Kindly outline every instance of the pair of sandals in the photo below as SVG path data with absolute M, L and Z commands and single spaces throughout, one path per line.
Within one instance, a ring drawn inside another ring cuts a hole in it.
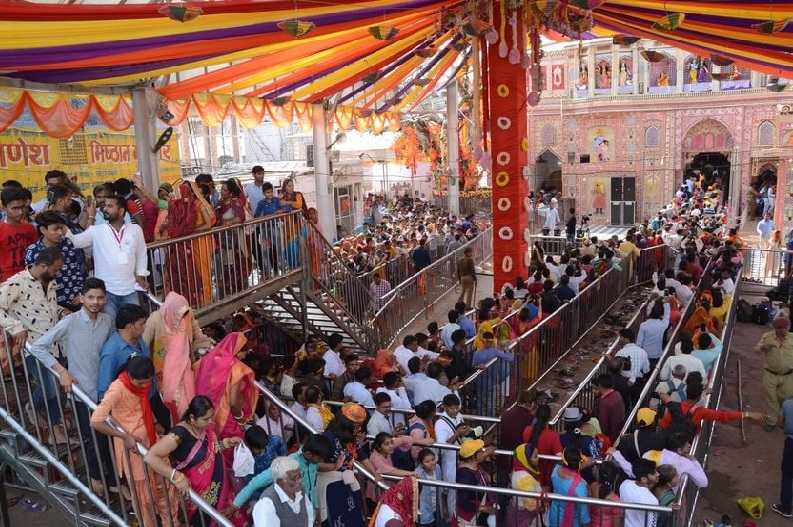
M 13 497 L 6 500 L 6 506 L 11 507 L 18 505 L 26 512 L 41 512 L 47 510 L 48 507 L 46 503 L 37 502 L 25 497 L 17 496 L 19 497 Z

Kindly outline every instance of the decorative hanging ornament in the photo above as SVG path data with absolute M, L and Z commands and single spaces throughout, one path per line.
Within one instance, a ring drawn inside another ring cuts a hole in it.
M 275 106 L 284 106 L 288 101 L 289 103 L 289 98 L 285 96 L 280 96 L 282 97 L 277 97 L 269 100 L 270 104 L 274 105 Z
M 783 19 L 781 20 L 769 20 L 759 23 L 751 25 L 751 28 L 759 31 L 765 34 L 771 34 L 783 31 L 789 23 L 791 19 Z
M 633 44 L 639 41 L 641 39 L 638 37 L 631 36 L 619 34 L 618 35 L 614 35 L 612 40 L 614 45 L 624 46 L 628 46 Z
M 195 19 L 203 13 L 202 8 L 193 4 L 179 3 L 172 3 L 162 7 L 157 11 L 161 14 L 173 20 L 181 22 L 187 22 Z
M 315 23 L 308 21 L 295 19 L 293 20 L 289 20 L 278 22 L 277 25 L 280 29 L 296 38 L 299 38 L 308 34 L 315 28 Z
M 434 55 L 437 51 L 437 46 L 433 45 L 427 45 L 427 46 L 417 49 L 415 52 L 416 55 L 423 58 L 428 58 Z
M 713 64 L 717 66 L 723 67 L 732 65 L 735 61 L 731 59 L 720 55 L 715 54 L 711 54 L 710 57 Z
M 571 0 L 570 4 L 573 6 L 583 10 L 592 10 L 596 9 L 604 4 L 606 0 Z
M 655 63 L 663 61 L 667 57 L 662 53 L 650 50 L 642 50 L 641 55 L 647 62 Z
M 388 26 L 372 26 L 367 29 L 377 40 L 390 40 L 394 38 L 400 30 L 396 27 Z
M 537 91 L 532 91 L 528 93 L 527 97 L 527 101 L 529 105 L 529 106 L 533 107 L 537 106 L 540 100 L 540 93 Z
M 652 27 L 655 31 L 667 32 L 671 31 L 681 26 L 685 19 L 685 13 L 674 13 L 665 16 L 653 24 Z
M 462 32 L 470 36 L 481 36 L 485 34 L 491 27 L 488 23 L 478 19 L 469 19 L 461 26 Z
M 370 73 L 366 75 L 361 78 L 361 81 L 368 84 L 374 83 L 379 78 L 381 74 L 380 70 L 377 70 L 377 71 Z

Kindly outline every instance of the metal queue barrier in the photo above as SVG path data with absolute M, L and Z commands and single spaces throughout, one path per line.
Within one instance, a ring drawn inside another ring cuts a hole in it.
M 171 484 L 152 471 L 144 471 L 149 491 L 148 496 L 135 496 L 134 485 L 130 485 L 132 502 L 127 501 L 120 491 L 115 506 L 108 506 L 116 499 L 110 493 L 105 473 L 117 466 L 112 444 L 113 439 L 97 433 L 92 428 L 84 429 L 79 424 L 77 404 L 84 405 L 89 417 L 98 406 L 76 384 L 72 386 L 72 394 L 62 394 L 58 376 L 34 357 L 32 361 L 38 379 L 49 379 L 56 388 L 48 399 L 46 388 L 43 413 L 26 410 L 27 402 L 32 400 L 34 389 L 27 380 L 33 378 L 33 372 L 28 367 L 28 362 L 24 359 L 18 369 L 24 376 L 19 378 L 12 371 L 10 376 L 2 378 L 2 405 L 0 417 L 17 435 L 16 441 L 0 450 L 0 456 L 13 455 L 21 465 L 35 467 L 46 485 L 37 491 L 69 497 L 72 509 L 79 518 L 82 513 L 93 519 L 104 517 L 112 525 L 125 526 L 130 524 L 129 504 L 139 511 L 150 508 L 156 517 L 164 518 L 168 527 L 189 524 L 184 498 L 178 498 L 179 504 L 171 503 L 167 492 L 164 497 L 171 514 L 155 510 L 150 477 L 161 478 L 160 484 L 167 489 Z M 224 527 L 232 526 L 222 515 L 191 490 L 189 496 L 206 518 Z M 98 496 L 90 488 L 88 474 L 89 448 L 95 456 L 100 470 L 104 495 Z M 125 463 L 129 466 L 131 456 L 144 456 L 147 450 L 139 443 L 135 453 L 125 449 Z M 54 432 L 56 428 L 71 439 L 77 438 L 77 443 L 57 441 Z M 121 432 L 125 430 L 110 418 L 107 422 Z M 87 501 L 89 510 L 81 511 L 83 497 Z M 10 352 L 8 339 L 4 335 L 3 343 Z
M 416 479 L 420 486 L 425 485 L 436 489 L 436 519 L 441 512 L 442 495 L 449 491 L 467 490 L 479 493 L 485 492 L 516 498 L 531 498 L 541 500 L 548 504 L 554 501 L 567 502 L 592 506 L 607 507 L 613 505 L 622 509 L 644 511 L 646 519 L 645 525 L 649 526 L 655 524 L 648 515 L 660 513 L 671 513 L 672 509 L 668 507 L 616 502 L 591 498 L 582 498 L 551 493 L 547 494 L 520 491 L 508 488 L 490 487 L 486 489 L 474 486 L 435 480 Z M 271 392 L 258 383 L 257 387 L 265 400 L 270 404 L 276 405 L 283 414 L 289 415 L 295 424 L 295 429 L 302 428 L 302 433 L 317 433 L 304 420 L 292 412 L 290 408 Z M 374 484 L 378 495 L 388 486 L 382 481 L 375 483 L 375 477 L 356 461 L 356 468 L 362 489 L 366 487 L 367 483 Z M 466 421 L 494 424 L 498 418 L 464 415 Z M 459 450 L 459 446 L 442 443 L 435 443 L 430 447 L 436 450 L 455 451 Z M 387 482 L 399 481 L 400 477 L 385 475 L 381 478 Z M 413 410 L 401 410 L 393 409 L 392 414 L 400 413 L 406 416 L 412 414 Z M 512 455 L 511 451 L 495 450 L 496 455 Z M 554 461 L 559 461 L 558 457 L 542 455 L 542 459 Z M 510 514 L 518 512 L 508 509 L 505 513 Z M 337 406 L 342 403 L 328 402 L 333 406 Z M 374 411 L 371 407 L 366 410 Z M 514 500 L 509 502 L 514 505 Z
M 382 306 L 375 315 L 374 324 L 378 332 L 381 347 L 391 347 L 401 331 L 423 314 L 427 319 L 432 313 L 436 302 L 457 288 L 456 265 L 457 258 L 462 257 L 464 250 L 469 247 L 473 249 L 473 258 L 476 265 L 480 265 L 488 260 L 492 254 L 492 226 L 453 253 L 437 261 L 413 276 L 408 280 L 394 287 L 391 292 L 384 296 Z

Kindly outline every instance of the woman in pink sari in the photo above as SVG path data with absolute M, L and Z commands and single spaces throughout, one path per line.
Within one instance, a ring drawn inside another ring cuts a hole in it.
M 200 360 L 194 366 L 196 395 L 206 395 L 214 406 L 215 431 L 220 439 L 236 437 L 244 438 L 242 426 L 253 417 L 259 394 L 254 385 L 255 376 L 253 371 L 235 356 L 243 349 L 248 340 L 242 333 L 233 332 L 228 335 Z
M 176 423 L 186 410 L 189 402 L 195 394 L 195 387 L 192 365 L 195 349 L 209 349 L 213 342 L 203 334 L 196 321 L 187 299 L 178 293 L 171 291 L 167 296 L 161 307 L 150 316 L 146 323 L 143 338 L 151 351 L 157 383 L 165 406 L 170 410 L 171 422 Z
M 145 458 L 146 463 L 156 472 L 169 480 L 181 493 L 185 494 L 191 489 L 200 495 L 211 506 L 220 511 L 224 511 L 234 504 L 230 478 L 222 454 L 223 450 L 232 451 L 242 440 L 236 437 L 228 438 L 219 441 L 213 429 L 215 409 L 208 397 L 196 396 L 191 401 L 181 420 L 170 432 L 151 447 Z M 194 503 L 189 499 L 185 500 L 190 526 L 218 525 L 204 517 Z M 237 527 L 245 526 L 248 522 L 245 514 L 237 510 L 229 519 Z M 170 466 L 166 460 L 170 459 Z

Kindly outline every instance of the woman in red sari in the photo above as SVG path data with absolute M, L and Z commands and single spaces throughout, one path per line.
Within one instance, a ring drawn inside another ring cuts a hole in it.
M 144 459 L 151 469 L 168 479 L 182 494 L 186 494 L 190 488 L 196 492 L 211 506 L 219 511 L 223 511 L 234 504 L 230 480 L 222 454 L 223 450 L 231 450 L 243 440 L 236 437 L 227 438 L 219 441 L 213 429 L 215 409 L 208 397 L 196 396 L 191 401 L 180 422 L 173 427 L 169 433 L 152 446 Z M 185 500 L 190 526 L 217 525 L 203 516 L 192 500 Z M 238 510 L 229 518 L 236 527 L 246 526 L 247 522 L 245 514 Z M 170 459 L 170 466 L 167 462 L 166 458 Z
M 414 527 L 419 513 L 419 493 L 417 479 L 411 476 L 402 479 L 383 493 L 369 523 L 369 527 Z
M 255 376 L 253 371 L 235 356 L 243 349 L 248 340 L 242 333 L 234 332 L 228 335 L 208 353 L 194 365 L 196 395 L 206 395 L 212 403 L 214 408 L 215 431 L 220 439 L 236 437 L 244 438 L 242 426 L 253 417 L 259 394 L 254 385 Z

